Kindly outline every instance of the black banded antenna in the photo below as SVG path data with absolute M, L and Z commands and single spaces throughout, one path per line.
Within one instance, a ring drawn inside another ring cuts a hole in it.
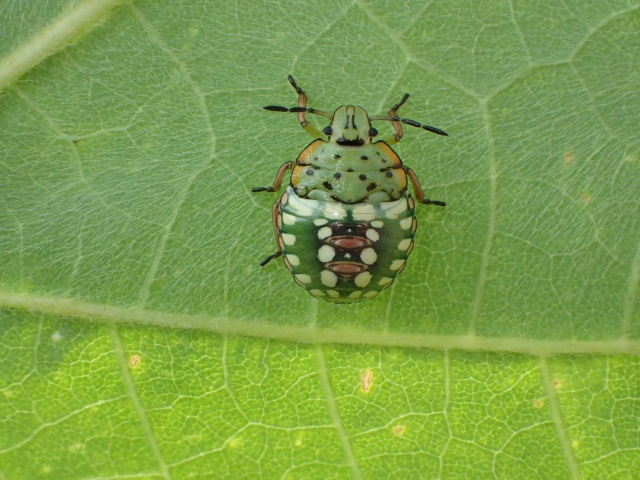
M 387 121 L 398 121 L 411 126 L 424 129 L 433 133 L 443 136 L 448 136 L 448 134 L 442 130 L 432 126 L 424 125 L 416 121 L 396 116 L 375 115 L 370 117 L 370 121 L 384 120 Z M 390 113 L 394 113 L 406 102 L 410 95 L 409 93 L 405 93 L 405 94 L 399 102 L 391 108 Z
M 319 115 L 331 119 L 332 115 L 326 112 L 317 110 L 313 108 L 307 107 L 295 107 L 289 108 L 281 106 L 270 105 L 263 107 L 265 110 L 279 112 L 288 112 L 297 113 L 304 112 Z

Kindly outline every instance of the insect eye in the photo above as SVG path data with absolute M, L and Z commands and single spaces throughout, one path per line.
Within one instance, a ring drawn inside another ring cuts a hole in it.
M 331 136 L 332 134 L 332 130 L 331 126 L 328 126 L 323 129 L 323 133 L 328 136 Z
M 369 133 L 369 135 L 370 137 L 374 137 L 378 135 L 378 130 L 374 128 L 370 128 Z

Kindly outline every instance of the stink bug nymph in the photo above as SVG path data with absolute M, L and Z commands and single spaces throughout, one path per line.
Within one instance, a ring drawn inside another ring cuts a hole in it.
M 254 187 L 253 192 L 275 192 L 279 190 L 285 173 L 292 169 L 290 184 L 272 208 L 273 226 L 278 249 L 261 262 L 262 267 L 272 259 L 282 256 L 296 283 L 313 295 L 331 302 L 350 303 L 373 297 L 390 285 L 405 266 L 406 261 L 413 248 L 413 240 L 417 225 L 414 201 L 407 188 L 407 178 L 411 181 L 418 203 L 445 207 L 445 202 L 426 199 L 414 170 L 405 166 L 391 146 L 403 137 L 402 124 L 424 129 L 446 137 L 445 131 L 397 116 L 397 112 L 409 97 L 408 93 L 385 115 L 369 116 L 361 106 L 342 105 L 331 114 L 308 107 L 306 94 L 296 83 L 292 76 L 287 77 L 298 95 L 298 107 L 265 106 L 268 111 L 297 113 L 299 123 L 314 139 L 299 155 L 295 162 L 289 161 L 281 165 L 271 187 Z M 370 123 L 379 120 L 391 121 L 395 134 L 382 140 L 372 141 L 379 133 Z M 326 117 L 332 122 L 321 131 L 310 124 L 305 117 L 307 113 Z

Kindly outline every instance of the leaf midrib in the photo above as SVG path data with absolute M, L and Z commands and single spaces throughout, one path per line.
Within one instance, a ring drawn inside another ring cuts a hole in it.
M 325 327 L 278 324 L 265 320 L 251 321 L 220 316 L 192 315 L 147 310 L 136 307 L 119 307 L 67 298 L 0 291 L 0 307 L 15 309 L 43 314 L 110 324 L 134 324 L 205 331 L 228 335 L 234 335 L 258 338 L 286 340 L 298 343 L 323 344 L 371 345 L 385 347 L 425 348 L 437 350 L 450 350 L 504 352 L 546 357 L 559 354 L 640 355 L 640 340 L 633 340 L 624 336 L 604 340 L 583 340 L 573 339 L 548 340 L 540 339 L 485 337 L 474 335 L 451 335 L 420 333 L 407 333 L 388 331 L 370 331 L 348 327 Z

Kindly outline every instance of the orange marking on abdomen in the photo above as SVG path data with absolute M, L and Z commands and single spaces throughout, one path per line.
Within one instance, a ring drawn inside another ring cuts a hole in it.
M 368 269 L 367 265 L 357 262 L 331 262 L 326 265 L 329 270 L 335 273 L 342 278 L 346 278 L 351 277 Z
M 330 237 L 328 240 L 333 246 L 343 250 L 359 250 L 367 246 L 371 246 L 371 241 L 366 238 L 357 236 L 340 236 L 338 237 Z

